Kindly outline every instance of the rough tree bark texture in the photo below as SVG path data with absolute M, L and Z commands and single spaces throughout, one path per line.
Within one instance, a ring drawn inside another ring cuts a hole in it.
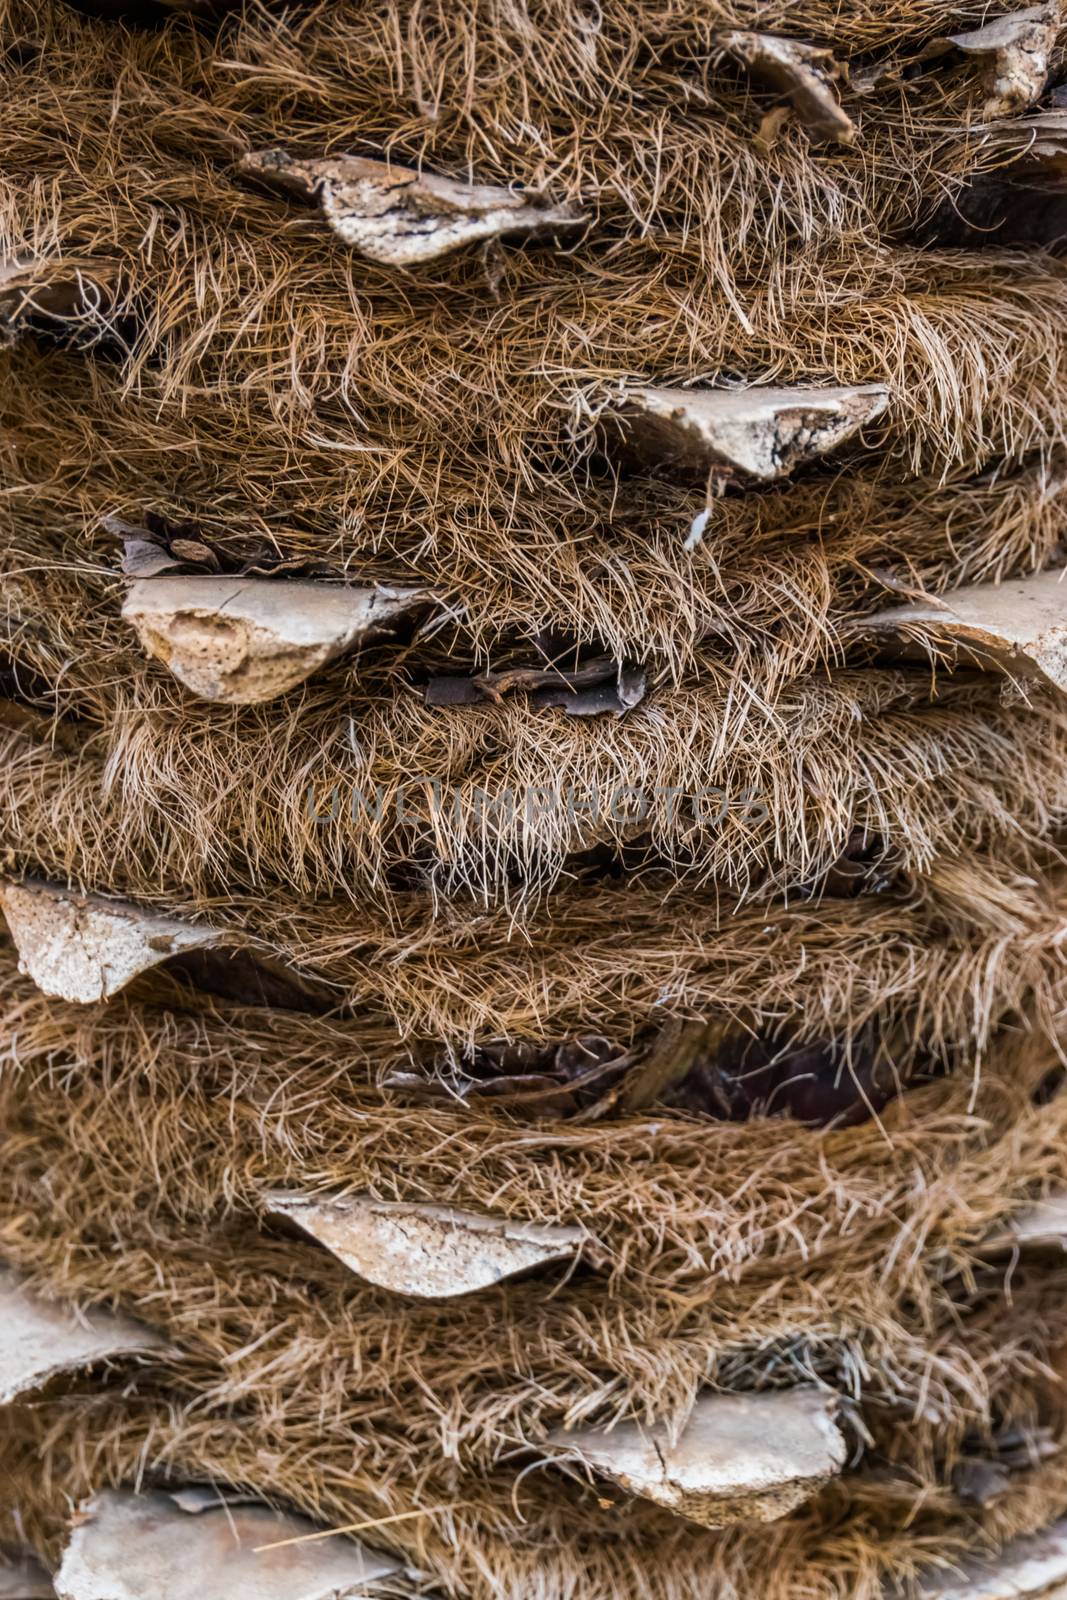
M 0 1600 L 346 1600 L 373 1594 L 487 1600 L 1053 1599 L 1067 1584 L 1067 1095 L 1064 1091 L 1067 690 L 1067 20 L 1057 3 L 999 9 L 967 0 L 720 0 L 472 0 L 0 1 Z

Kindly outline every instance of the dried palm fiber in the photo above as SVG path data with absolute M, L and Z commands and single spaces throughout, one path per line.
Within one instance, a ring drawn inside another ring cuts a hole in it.
M 258 468 L 264 480 L 279 473 L 273 502 L 254 484 L 247 503 L 235 508 L 211 483 L 218 474 L 231 474 L 236 441 L 231 439 L 227 459 L 201 471 L 196 460 L 219 446 L 211 413 L 160 422 L 154 406 L 126 397 L 112 368 L 75 357 L 24 349 L 12 360 L 5 412 L 11 540 L 7 564 L 19 571 L 41 559 L 43 539 L 54 563 L 116 567 L 121 549 L 103 521 L 117 506 L 136 522 L 158 509 L 180 526 L 191 520 L 225 567 L 238 570 L 250 560 L 301 559 L 323 572 L 425 579 L 450 606 L 464 605 L 457 652 L 485 660 L 499 651 L 499 638 L 555 626 L 620 654 L 654 652 L 657 664 L 676 675 L 689 667 L 701 639 L 716 640 L 728 660 L 758 652 L 767 678 L 796 674 L 834 651 L 841 610 L 874 605 L 885 592 L 883 572 L 928 591 L 1041 568 L 1057 558 L 1062 538 L 1063 472 L 1059 458 L 972 476 L 958 471 L 945 485 L 873 478 L 866 468 L 800 479 L 784 488 L 716 500 L 699 549 L 681 549 L 698 501 L 691 488 L 648 477 L 628 484 L 625 500 L 588 487 L 580 537 L 568 542 L 525 527 L 522 540 L 478 568 L 464 566 L 461 596 L 455 588 L 456 549 L 441 556 L 335 551 L 336 525 L 316 539 L 314 510 L 303 484 L 288 492 L 282 480 L 293 464 L 290 450 L 275 450 Z M 343 475 L 327 451 L 316 459 L 316 489 L 343 495 Z M 610 556 L 589 548 L 597 499 L 611 522 Z M 247 449 L 241 450 L 241 472 L 256 471 Z
M 735 632 L 707 554 L 676 549 L 704 500 L 699 488 L 585 472 L 596 431 L 578 413 L 620 378 L 678 379 L 734 372 L 769 381 L 885 381 L 892 392 L 886 447 L 822 493 L 846 498 L 856 473 L 899 482 L 918 464 L 963 480 L 992 468 L 1002 477 L 1028 457 L 1046 458 L 1062 433 L 1058 307 L 1063 291 L 1058 269 L 1009 258 L 997 300 L 986 297 L 987 272 L 958 257 L 891 253 L 871 258 L 880 283 L 851 292 L 845 267 L 837 307 L 797 304 L 792 330 L 768 325 L 754 337 L 704 338 L 697 317 L 699 264 L 668 282 L 657 314 L 655 281 L 666 259 L 641 245 L 639 320 L 626 348 L 612 352 L 627 315 L 608 298 L 591 319 L 577 256 L 559 264 L 571 283 L 548 285 L 532 251 L 511 253 L 539 282 L 513 295 L 485 325 L 483 280 L 462 294 L 438 291 L 427 312 L 443 324 L 435 337 L 424 319 L 417 341 L 406 331 L 414 313 L 393 277 L 385 286 L 404 338 L 387 333 L 359 353 L 357 418 L 343 392 L 344 366 L 358 350 L 345 260 L 316 261 L 342 281 L 345 299 L 327 325 L 338 359 L 324 390 L 303 386 L 315 409 L 293 412 L 302 377 L 298 350 L 261 408 L 252 409 L 266 369 L 234 358 L 232 331 L 220 326 L 209 354 L 222 353 L 222 365 L 168 385 L 169 360 L 140 372 L 131 396 L 118 368 L 83 358 L 16 350 L 8 356 L 14 505 L 38 530 L 45 505 L 59 528 L 91 532 L 105 513 L 117 510 L 133 522 L 152 509 L 199 521 L 238 550 L 253 540 L 358 575 L 424 579 L 467 613 L 468 625 L 487 644 L 496 628 L 553 624 L 622 649 L 659 648 L 667 660 L 683 662 L 703 632 Z M 473 324 L 484 348 L 465 354 L 462 409 L 434 374 L 453 367 L 457 335 L 469 343 Z M 274 337 L 249 322 L 251 286 L 239 285 L 232 308 L 253 339 Z M 684 342 L 665 371 L 663 328 L 672 324 Z M 597 349 L 596 362 L 572 346 L 575 317 Z M 277 284 L 275 306 L 290 329 L 291 285 Z M 675 646 L 664 608 L 676 613 L 678 588 L 686 598 Z M 86 443 L 100 436 L 108 442 L 108 458 L 86 459 Z M 771 497 L 763 516 L 779 515 L 791 532 L 785 503 Z M 642 584 L 652 593 L 648 620 L 636 620 Z M 932 551 L 944 551 L 944 529 L 931 517 Z M 834 263 L 824 264 L 818 292 L 829 294 Z M 196 339 L 175 341 L 176 359 L 186 360 Z M 1031 485 L 1039 508 L 1046 493 L 1039 475 Z M 563 381 L 523 375 L 562 369 Z M 160 360 L 158 339 L 146 340 L 150 361 Z
M 864 670 L 801 677 L 768 700 L 737 683 L 736 665 L 703 651 L 688 681 L 674 688 L 667 677 L 629 717 L 588 726 L 538 713 L 521 700 L 462 710 L 424 706 L 421 685 L 435 665 L 450 665 L 446 642 L 430 639 L 399 652 L 385 643 L 354 662 L 339 662 L 295 690 L 285 744 L 270 739 L 278 704 L 234 710 L 198 703 L 144 656 L 131 629 L 116 616 L 115 583 L 41 571 L 16 547 L 6 591 L 10 694 L 61 713 L 57 724 L 20 717 L 8 735 L 9 844 L 30 868 L 97 888 L 215 885 L 272 878 L 296 888 L 366 895 L 411 874 L 451 891 L 472 885 L 485 895 L 552 885 L 579 849 L 640 839 L 696 881 L 714 880 L 734 894 L 776 894 L 819 881 L 857 831 L 909 866 L 924 869 L 935 856 L 1004 838 L 1037 841 L 1060 827 L 1062 714 L 1056 697 L 1033 693 L 1029 704 L 1008 698 L 995 677 Z
M 940 865 L 909 893 L 782 907 L 758 906 L 724 916 L 723 896 L 703 891 L 669 898 L 670 881 L 558 890 L 550 906 L 515 936 L 510 912 L 460 912 L 435 918 L 421 895 L 397 898 L 391 920 L 325 901 L 311 911 L 298 903 L 232 896 L 188 906 L 176 901 L 154 902 L 179 918 L 195 909 L 203 920 L 325 990 L 351 1016 L 304 1021 L 286 1012 L 281 1027 L 307 1029 L 305 1052 L 351 1050 L 382 1079 L 413 1069 L 462 1083 L 465 1063 L 492 1042 L 550 1043 L 591 1034 L 615 1043 L 617 1053 L 644 1049 L 670 1014 L 732 1018 L 749 1033 L 804 1042 L 890 1037 L 900 1071 L 914 1062 L 952 1061 L 985 1045 L 996 1023 L 1031 1009 L 1050 1030 L 1062 999 L 1062 912 L 1058 879 L 1039 885 L 999 864 L 972 857 Z M 269 1026 L 270 1013 L 255 1012 L 243 1026 Z M 189 1007 L 188 971 L 181 978 L 180 1003 Z M 228 995 L 240 1004 L 242 973 Z M 207 986 L 228 990 L 216 973 Z
M 296 691 L 286 744 L 271 741 L 278 705 L 231 709 L 193 704 L 166 674 L 145 670 L 125 628 L 104 612 L 97 647 L 70 659 L 68 629 L 39 629 L 30 618 L 51 615 L 21 582 L 18 666 L 11 673 L 14 690 L 55 682 L 65 714 L 59 722 L 21 717 L 5 735 L 6 844 L 26 868 L 90 887 L 152 894 L 162 887 L 276 883 L 365 899 L 406 882 L 433 882 L 451 894 L 473 886 L 482 896 L 523 898 L 558 881 L 578 851 L 636 841 L 694 883 L 713 881 L 732 894 L 770 896 L 818 883 L 857 832 L 905 866 L 924 871 L 936 856 L 1007 841 L 1021 856 L 1062 825 L 1062 709 L 1050 695 L 1002 705 L 1002 684 L 988 675 L 930 678 L 928 671 L 864 671 L 798 680 L 769 704 L 742 696 L 713 661 L 687 685 L 653 691 L 636 713 L 587 725 L 535 712 L 520 699 L 459 711 L 426 707 L 419 684 L 405 684 L 387 659 L 338 668 Z
M 725 57 L 718 40 L 724 26 L 767 26 L 760 7 L 712 15 L 696 7 L 657 17 L 619 11 L 595 30 L 561 6 L 553 18 L 503 18 L 490 6 L 439 18 L 431 6 L 312 7 L 300 19 L 256 9 L 222 24 L 220 49 L 182 23 L 114 50 L 111 30 L 55 8 L 44 14 L 17 3 L 9 8 L 9 30 L 27 46 L 12 65 L 22 104 L 13 124 L 12 167 L 24 162 L 43 183 L 55 165 L 55 87 L 44 61 L 62 73 L 64 109 L 79 129 L 79 169 L 91 186 L 101 138 L 110 169 L 165 145 L 174 183 L 189 185 L 177 156 L 228 158 L 243 146 L 314 141 L 327 149 L 389 150 L 396 159 L 475 170 L 486 181 L 546 183 L 597 208 L 604 220 L 667 229 L 694 241 L 739 310 L 737 286 L 755 277 L 783 246 L 837 238 L 873 244 L 886 229 L 903 228 L 984 161 L 988 60 L 949 56 L 902 83 L 891 73 L 843 96 L 858 133 L 852 149 L 824 148 L 795 127 L 768 149 L 755 138 L 767 97 Z M 941 5 L 877 20 L 825 15 L 815 32 L 857 67 L 904 64 L 965 12 Z M 106 109 L 114 93 L 150 114 L 111 120 Z M 787 31 L 810 34 L 814 19 L 789 15 Z M 1049 55 L 1053 77 L 1062 64 L 1062 27 Z M 211 177 L 200 165 L 195 186 L 206 201 Z M 117 223 L 128 198 L 111 193 L 109 207 Z M 1047 17 L 1055 38 L 1057 9 L 1050 4 Z M 558 47 L 544 47 L 559 25 Z
M 9 1145 L 0 1224 L 5 1252 L 43 1288 L 92 1300 L 113 1295 L 164 1330 L 183 1354 L 128 1386 L 35 1405 L 8 1432 L 3 1454 L 35 1543 L 52 1548 L 66 1517 L 63 1494 L 145 1474 L 236 1482 L 340 1524 L 420 1504 L 453 1506 L 446 1518 L 394 1525 L 388 1542 L 460 1592 L 519 1594 L 531 1581 L 556 1594 L 584 1568 L 591 1592 L 608 1593 L 627 1562 L 642 1593 L 680 1595 L 700 1565 L 735 1583 L 757 1549 L 752 1535 L 689 1532 L 636 1501 L 626 1516 L 545 1467 L 520 1477 L 556 1418 L 683 1413 L 697 1386 L 778 1386 L 816 1375 L 852 1397 L 860 1455 L 818 1504 L 758 1536 L 767 1555 L 765 1593 L 786 1593 L 784 1573 L 818 1593 L 875 1593 L 878 1577 L 960 1549 L 975 1533 L 955 1483 L 960 1464 L 997 1453 L 996 1439 L 1014 1427 L 1035 1440 L 1058 1428 L 1063 1404 L 1052 1370 L 1063 1338 L 1064 1270 L 1056 1258 L 990 1263 L 980 1242 L 1037 1188 L 1063 1185 L 1063 1098 L 1045 1088 L 1057 1054 L 1019 1037 L 1002 1039 L 976 1086 L 965 1073 L 915 1091 L 866 1128 L 820 1135 L 784 1121 L 717 1131 L 698 1120 L 640 1120 L 543 1135 L 462 1109 L 396 1115 L 330 1064 L 292 1075 L 284 1059 L 255 1061 L 190 1017 L 133 1037 L 109 1007 L 67 1015 L 30 998 L 18 1005 L 19 1057 L 4 1081 Z M 340 1184 L 522 1213 L 535 1183 L 544 1215 L 579 1220 L 604 1250 L 603 1263 L 552 1287 L 532 1279 L 443 1304 L 403 1303 L 358 1283 L 324 1252 L 255 1227 L 262 1189 L 278 1180 L 328 1188 Z M 1057 1515 L 1067 1492 L 1056 1457 L 1010 1474 L 1008 1489 L 986 1513 L 987 1532 L 998 1539 Z
M 183 1351 L 125 1384 L 84 1381 L 14 1417 L 1 1447 L 15 1535 L 55 1558 L 69 1496 L 158 1475 L 237 1482 L 336 1524 L 446 1505 L 378 1532 L 451 1594 L 563 1596 L 745 1594 L 875 1595 L 884 1577 L 1040 1526 L 1065 1510 L 1060 1372 L 1065 1278 L 1059 1260 L 989 1261 L 980 1241 L 1035 1195 L 1063 1186 L 1056 1044 L 1062 1001 L 1062 708 L 1053 694 L 968 669 L 889 668 L 856 649 L 853 620 L 897 597 L 1055 567 L 1062 558 L 1062 263 L 1042 251 L 938 249 L 940 208 L 1003 158 L 1005 130 L 987 122 L 990 63 L 937 45 L 987 14 L 923 6 L 835 15 L 609 6 L 594 23 L 562 5 L 526 12 L 395 3 L 169 22 L 154 34 L 88 22 L 60 7 L 10 7 L 2 110 L 5 252 L 39 289 L 43 312 L 3 356 L 4 866 L 206 926 L 320 985 L 307 1012 L 205 992 L 203 969 L 141 979 L 104 1006 L 75 1007 L 37 994 L 4 948 L 3 1253 L 62 1298 L 115 1298 Z M 201 565 L 424 584 L 436 597 L 423 624 L 322 668 L 286 698 L 237 711 L 191 698 L 121 623 L 114 513 Z M 844 1392 L 855 1458 L 835 1485 L 771 1530 L 706 1534 L 536 1462 L 554 1426 L 634 1416 L 680 1424 L 697 1391 L 787 1387 L 801 1378 Z M 795 483 L 752 495 L 623 470 L 604 452 L 596 415 L 628 384 L 885 384 L 891 405 L 875 427 Z M 590 218 L 577 240 L 461 252 L 407 275 L 347 252 L 319 217 L 240 180 L 238 158 L 261 148 L 383 156 L 491 184 L 519 181 Z M 262 1225 L 275 1187 L 417 1200 L 588 1228 L 604 1257 L 455 1302 L 414 1306 L 355 1280 L 326 1253 Z M 628 1092 L 685 1023 L 778 1050 L 806 1042 L 859 1083 L 875 1048 L 907 1091 L 859 1126 L 822 1133 L 787 1115 L 725 1125 L 702 1099 L 714 1057 L 641 1116 Z M 670 818 L 522 827 L 395 812 L 411 773 L 464 789 L 648 779 L 768 795 L 711 830 Z M 456 712 L 422 702 L 429 677 L 579 653 L 582 646 L 644 668 L 649 692 L 624 719 L 583 725 L 512 698 Z M 836 88 L 854 142 L 824 146 L 725 58 L 717 29 L 803 30 L 852 67 Z M 600 1034 L 612 1069 L 575 1093 L 483 1094 L 493 1064 L 570 1046 Z M 384 822 L 309 819 L 306 793 L 359 779 L 385 789 Z M 992 1504 L 968 1511 L 961 1469 L 1006 1457 L 1013 1434 L 1028 1442 Z M 78 271 L 79 327 L 48 324 Z

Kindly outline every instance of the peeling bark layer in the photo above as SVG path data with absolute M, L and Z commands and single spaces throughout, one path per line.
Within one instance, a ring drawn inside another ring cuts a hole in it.
M 983 59 L 987 92 L 982 114 L 989 120 L 1014 115 L 1034 104 L 1041 95 L 1047 79 L 1050 53 L 1056 38 L 1059 17 L 1054 4 L 1044 4 L 1001 17 L 976 30 L 949 36 L 943 43 L 963 52 Z
M 0 264 L 0 348 L 12 344 L 24 334 L 42 334 L 63 342 L 93 343 L 114 331 L 112 326 L 115 292 L 110 274 L 100 268 L 91 273 L 81 269 L 67 269 L 60 264 L 13 257 Z
M 564 1451 L 629 1492 L 705 1526 L 720 1527 L 743 1521 L 772 1522 L 802 1504 L 843 1467 L 846 1457 L 845 1441 L 835 1425 L 836 1397 L 809 1385 L 789 1391 L 747 1395 L 727 1394 L 710 1395 L 698 1400 L 677 1442 L 672 1444 L 665 1430 L 624 1423 L 606 1432 L 560 1430 L 547 1440 L 550 1451 Z
M 45 1569 L 31 1556 L 6 1556 L 0 1551 L 0 1600 L 55 1600 L 55 1590 Z
M 218 945 L 220 937 L 216 932 L 144 912 L 134 905 L 93 896 L 83 896 L 61 887 L 28 880 L 0 885 L 0 904 L 20 957 L 20 967 L 44 993 L 73 1002 L 88 1003 L 108 999 L 141 974 L 176 956 Z
M 349 1600 L 382 1590 L 382 1583 L 402 1576 L 402 1564 L 340 1536 L 309 1540 L 270 1550 L 262 1547 L 289 1540 L 305 1541 L 322 1530 L 303 1517 L 274 1512 L 266 1507 L 233 1504 L 189 1514 L 169 1494 L 106 1491 L 79 1508 L 55 1583 L 58 1600 L 225 1600 Z
M 579 229 L 586 219 L 574 206 L 554 204 L 538 195 L 490 185 L 477 185 L 359 156 L 313 159 L 296 159 L 276 149 L 248 153 L 239 165 L 242 173 L 281 194 L 318 205 L 325 219 L 340 238 L 370 260 L 389 266 L 417 266 L 479 241 L 516 235 L 531 237 Z
M 45 1300 L 27 1290 L 10 1270 L 0 1267 L 0 1406 L 35 1392 L 55 1378 L 77 1372 L 97 1363 L 160 1352 L 166 1348 L 165 1341 L 156 1333 L 130 1319 L 102 1310 L 77 1311 Z
M 1021 1251 L 1067 1251 L 1067 1195 L 1052 1195 L 1021 1211 L 1004 1228 L 989 1236 L 982 1244 L 982 1253 L 999 1253 L 1017 1249 Z
M 999 164 L 980 174 L 963 190 L 940 205 L 924 234 L 929 243 L 977 248 L 1016 245 L 1061 249 L 1067 239 L 1067 111 L 1053 109 L 991 127 L 984 147 Z
M 1067 1522 L 1066 1518 L 1041 1533 L 1013 1541 L 997 1557 L 965 1561 L 957 1572 L 927 1578 L 920 1591 L 925 1600 L 1039 1600 L 1059 1600 L 1067 1580 Z
M 474 1292 L 536 1267 L 577 1258 L 586 1235 L 577 1227 L 545 1225 L 476 1214 L 438 1205 L 379 1201 L 360 1196 L 328 1199 L 274 1192 L 266 1196 L 267 1216 L 287 1219 L 328 1249 L 351 1270 L 374 1285 L 419 1298 L 442 1299 Z
M 957 659 L 999 668 L 1008 673 L 1031 679 L 1062 692 L 1067 692 L 1067 581 L 1055 570 L 997 584 L 971 586 L 926 602 L 889 609 L 856 622 L 855 632 L 876 643 L 900 647 L 906 655 L 916 647 L 932 653 L 948 651 Z
M 682 476 L 736 478 L 767 482 L 779 478 L 843 445 L 884 411 L 889 393 L 881 384 L 853 387 L 772 388 L 759 386 L 744 390 L 632 388 L 601 416 L 609 440 L 640 465 Z
M 845 75 L 845 69 L 834 58 L 831 51 L 798 41 L 752 31 L 730 30 L 717 35 L 719 48 L 759 80 L 789 99 L 799 119 L 816 137 L 849 145 L 855 140 L 855 126 L 839 102 L 836 85 Z
M 231 704 L 248 704 L 273 699 L 296 686 L 324 664 L 354 649 L 425 600 L 424 591 L 395 588 L 350 588 L 309 582 L 237 577 L 164 576 L 133 581 L 121 614 L 135 629 L 144 651 L 163 662 L 181 683 L 200 698 Z

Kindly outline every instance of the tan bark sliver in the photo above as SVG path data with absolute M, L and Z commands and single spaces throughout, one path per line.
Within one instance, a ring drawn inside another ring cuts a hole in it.
M 292 689 L 320 667 L 365 641 L 427 598 L 422 590 L 379 587 L 349 587 L 307 581 L 194 575 L 152 577 L 132 581 L 121 613 L 133 627 L 145 651 L 165 664 L 179 681 L 200 698 L 232 704 L 267 701 Z
M 0 1404 L 8 1404 L 41 1388 L 56 1377 L 77 1372 L 96 1363 L 161 1352 L 168 1347 L 160 1335 L 130 1319 L 101 1309 L 81 1311 L 44 1299 L 28 1290 L 12 1270 L 0 1267 Z
M 672 1444 L 665 1430 L 631 1422 L 619 1424 L 609 1431 L 558 1430 L 546 1441 L 550 1452 L 567 1454 L 626 1490 L 706 1527 L 720 1527 L 743 1521 L 771 1522 L 795 1509 L 840 1471 L 846 1460 L 846 1444 L 835 1423 L 837 1397 L 811 1384 L 790 1390 L 753 1394 L 710 1394 L 698 1399 L 677 1443 Z
M 182 1509 L 169 1494 L 105 1491 L 78 1509 L 55 1583 L 58 1600 L 234 1600 L 349 1600 L 380 1591 L 375 1587 L 404 1573 L 401 1563 L 341 1536 L 307 1540 L 321 1530 L 304 1517 L 276 1512 L 264 1506 L 233 1503 L 191 1513 Z M 288 1540 L 305 1540 L 269 1551 L 261 1547 Z
M 324 1246 L 355 1274 L 375 1285 L 404 1295 L 439 1300 L 481 1290 L 523 1271 L 554 1262 L 573 1260 L 586 1237 L 579 1227 L 541 1224 L 479 1214 L 433 1204 L 378 1201 L 366 1196 L 324 1198 L 272 1191 L 264 1197 L 268 1217 L 287 1219 Z
M 240 163 L 243 174 L 280 193 L 317 204 L 330 227 L 345 242 L 369 259 L 384 265 L 412 267 L 434 260 L 475 242 L 511 235 L 534 236 L 582 227 L 586 218 L 573 206 L 554 204 L 539 195 L 498 186 L 474 184 L 352 154 L 316 159 L 293 158 L 278 149 L 250 152 Z

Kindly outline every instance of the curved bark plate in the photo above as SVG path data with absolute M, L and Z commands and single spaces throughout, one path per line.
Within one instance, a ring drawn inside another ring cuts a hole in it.
M 855 126 L 839 102 L 836 84 L 848 74 L 828 49 L 773 35 L 744 30 L 726 30 L 715 37 L 720 49 L 753 75 L 790 100 L 801 122 L 816 136 L 850 145 L 855 139 Z
M 534 1267 L 575 1259 L 586 1237 L 582 1229 L 571 1226 L 552 1226 L 477 1214 L 439 1205 L 380 1201 L 364 1196 L 324 1198 L 272 1191 L 264 1197 L 268 1217 L 290 1221 L 321 1244 L 354 1273 L 376 1286 L 418 1298 L 445 1299 L 483 1289 Z
M 105 1491 L 80 1507 L 54 1584 L 59 1600 L 346 1600 L 383 1591 L 382 1584 L 403 1574 L 402 1564 L 337 1535 L 269 1550 L 261 1547 L 287 1540 L 304 1540 L 323 1531 L 303 1517 L 274 1512 L 265 1506 L 231 1503 L 192 1514 L 182 1510 L 169 1494 Z
M 570 231 L 582 227 L 586 219 L 574 206 L 554 204 L 539 195 L 493 185 L 476 185 L 382 161 L 352 155 L 315 159 L 295 159 L 279 149 L 247 153 L 240 163 L 241 173 L 275 192 L 318 205 L 326 221 L 338 236 L 368 259 L 390 266 L 418 266 L 476 242 L 521 234 L 528 237 Z
M 983 1253 L 1002 1253 L 1018 1249 L 1024 1252 L 1067 1250 L 1067 1194 L 1050 1196 L 1019 1212 L 1004 1227 L 983 1240 L 980 1248 Z
M 306 581 L 193 575 L 151 577 L 132 581 L 121 615 L 135 629 L 144 651 L 163 662 L 185 687 L 201 698 L 231 704 L 265 702 L 290 690 L 323 665 L 364 642 L 427 598 L 424 591 L 381 587 L 348 587 Z
M 1059 1600 L 1067 1580 L 1067 1519 L 1063 1519 L 1040 1533 L 1013 1541 L 997 1557 L 966 1560 L 957 1572 L 927 1577 L 920 1591 L 925 1600 L 1039 1600 Z
M 0 1268 L 0 1404 L 7 1404 L 36 1391 L 58 1376 L 78 1372 L 96 1363 L 158 1353 L 167 1349 L 166 1341 L 154 1331 L 126 1317 L 99 1309 L 79 1311 L 45 1300 L 27 1290 L 10 1269 Z
M 834 1421 L 838 1397 L 813 1385 L 759 1394 L 711 1394 L 698 1399 L 678 1441 L 672 1444 L 666 1430 L 624 1422 L 607 1431 L 583 1430 L 554 1432 L 546 1442 L 550 1451 L 566 1453 L 631 1493 L 705 1526 L 720 1527 L 743 1521 L 771 1522 L 794 1510 L 841 1470 L 846 1458 L 846 1444 Z
M 74 892 L 63 887 L 30 880 L 0 884 L 0 904 L 19 955 L 19 968 L 47 995 L 78 1003 L 90 1003 L 110 998 L 140 974 L 186 952 L 217 947 L 223 939 L 216 931 L 145 912 L 132 904 Z
M 851 387 L 778 388 L 759 386 L 744 390 L 632 388 L 602 413 L 602 423 L 627 454 L 646 466 L 704 479 L 708 474 L 766 482 L 777 479 L 841 446 L 882 413 L 888 401 L 888 390 L 880 384 Z
M 927 601 L 891 608 L 850 624 L 850 632 L 879 645 L 898 646 L 905 656 L 918 650 L 930 654 L 947 651 L 964 660 L 1037 681 L 1061 692 L 1067 691 L 1067 581 L 1058 570 L 1000 583 L 969 586 Z
M 982 114 L 988 119 L 1016 114 L 1035 103 L 1041 95 L 1047 80 L 1050 54 L 1056 39 L 1059 22 L 1055 4 L 1043 4 L 998 18 L 975 30 L 947 37 L 943 42 L 966 54 L 989 58 L 986 73 L 988 95 Z
M 55 1600 L 55 1592 L 51 1579 L 43 1567 L 31 1555 L 11 1556 L 0 1553 L 0 1600 Z

